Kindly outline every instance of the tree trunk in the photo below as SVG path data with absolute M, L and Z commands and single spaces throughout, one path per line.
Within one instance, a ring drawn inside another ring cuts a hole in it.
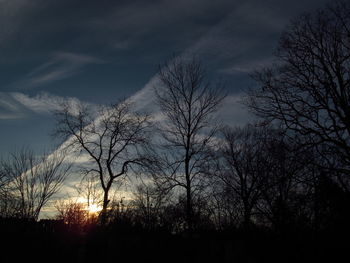
M 109 193 L 110 186 L 105 189 L 104 188 L 103 203 L 102 209 L 100 215 L 101 225 L 105 225 L 107 222 L 107 211 L 108 205 L 110 201 L 108 197 Z
M 244 211 L 243 226 L 245 230 L 249 230 L 251 223 L 251 209 L 249 205 L 247 204 L 245 204 L 244 207 Z
M 186 189 L 186 219 L 188 226 L 188 231 L 190 234 L 193 230 L 193 228 L 192 207 L 191 189 L 190 185 L 189 184 Z

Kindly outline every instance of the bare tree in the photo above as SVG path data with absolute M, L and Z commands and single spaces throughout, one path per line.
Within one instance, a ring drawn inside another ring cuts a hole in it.
M 9 178 L 7 186 L 8 188 L 8 196 L 12 196 L 12 203 L 15 200 L 16 215 L 22 218 L 37 220 L 42 208 L 49 200 L 60 188 L 68 175 L 71 166 L 65 162 L 65 153 L 57 151 L 51 154 L 44 154 L 41 156 L 36 156 L 33 151 L 23 148 L 22 150 L 12 153 L 7 160 L 4 160 L 2 164 L 4 171 Z
M 206 80 L 206 74 L 201 65 L 195 58 L 190 59 L 182 58 L 175 58 L 164 65 L 160 66 L 158 76 L 160 80 L 160 85 L 155 88 L 158 103 L 165 118 L 164 125 L 160 128 L 163 141 L 162 145 L 164 150 L 162 156 L 163 166 L 163 170 L 158 173 L 158 184 L 166 188 L 171 189 L 178 186 L 186 191 L 186 210 L 188 229 L 192 231 L 193 225 L 192 219 L 193 215 L 192 201 L 193 195 L 200 191 L 200 186 L 203 181 L 200 177 L 201 173 L 201 168 L 207 161 L 210 157 L 208 148 L 217 130 L 217 126 L 212 118 L 212 114 L 216 111 L 224 97 L 221 87 L 211 85 Z
M 82 152 L 88 155 L 91 167 L 86 170 L 86 174 L 91 174 L 97 177 L 103 192 L 103 196 L 101 216 L 102 223 L 104 223 L 109 201 L 109 193 L 115 180 L 123 176 L 127 175 L 128 171 L 137 165 L 141 165 L 146 158 L 141 154 L 148 141 L 148 129 L 150 125 L 148 116 L 139 114 L 132 112 L 130 103 L 126 102 L 122 102 L 108 107 L 101 107 L 98 112 L 92 112 L 86 105 L 81 105 L 76 109 L 69 108 L 69 105 L 64 105 L 62 110 L 56 113 L 57 124 L 56 135 L 61 137 L 66 140 L 67 147 L 77 151 Z
M 160 189 L 152 182 L 146 182 L 142 181 L 141 183 L 137 185 L 135 190 L 133 192 L 133 199 L 131 202 L 131 206 L 133 207 L 136 216 L 138 220 L 142 224 L 149 229 L 153 229 L 156 227 L 161 226 L 162 222 L 161 223 L 165 205 L 169 202 L 170 196 Z
M 85 226 L 93 220 L 93 218 L 89 213 L 89 212 L 86 207 L 86 204 L 80 203 L 71 199 L 69 200 L 60 200 L 55 203 L 55 207 L 58 213 L 55 217 L 59 220 L 63 220 L 63 223 L 67 225 L 69 228 L 74 229 L 80 230 L 81 228 Z
M 221 230 L 229 228 L 235 227 L 241 223 L 242 216 L 242 209 L 241 200 L 237 194 L 233 191 L 231 187 L 227 186 L 225 182 L 221 179 L 215 178 L 212 183 L 211 187 L 211 195 L 208 199 L 208 208 L 212 222 L 216 228 Z M 218 174 L 217 170 L 215 174 Z
M 309 206 L 310 208 L 310 194 L 312 193 L 313 181 L 311 174 L 313 166 L 312 163 L 312 156 L 310 152 L 298 146 L 298 140 L 292 140 L 282 131 L 278 129 L 270 127 L 264 153 L 269 159 L 268 175 L 265 182 L 266 186 L 262 189 L 263 193 L 258 205 L 259 212 L 262 219 L 267 219 L 267 223 L 272 225 L 275 230 L 281 231 L 290 230 L 298 226 L 298 222 L 302 217 L 310 219 Z
M 244 226 L 248 227 L 251 223 L 253 211 L 256 210 L 258 202 L 261 197 L 264 190 L 267 186 L 266 184 L 271 166 L 271 162 L 270 157 L 267 153 L 266 149 L 269 131 L 263 127 L 256 128 L 250 124 L 243 128 L 226 128 L 223 130 L 224 142 L 221 148 L 221 154 L 224 160 L 218 164 L 217 176 L 224 182 L 224 189 L 227 197 L 231 196 L 231 200 L 239 199 L 239 209 L 242 213 L 242 221 Z
M 0 166 L 0 194 L 3 191 L 6 186 L 9 179 L 4 169 L 4 167 Z
M 6 216 L 11 214 L 11 206 L 12 208 L 14 207 L 13 204 L 10 204 L 11 200 L 13 199 L 8 190 L 8 185 L 9 177 L 5 171 L 5 167 L 3 167 L 3 162 L 0 162 L 0 216 L 2 216 L 6 217 Z
M 90 207 L 90 205 L 101 205 L 101 203 L 103 199 L 103 191 L 101 191 L 101 187 L 99 185 L 99 180 L 94 176 L 88 175 L 83 178 L 83 179 L 75 188 L 78 195 L 78 196 L 86 199 L 86 203 L 87 207 Z
M 350 174 L 350 44 L 350 6 L 348 2 L 342 1 L 336 1 L 326 7 L 312 14 L 303 15 L 293 22 L 282 35 L 277 52 L 277 64 L 271 68 L 267 68 L 256 73 L 254 77 L 260 85 L 258 89 L 250 91 L 247 104 L 258 115 L 268 119 L 280 122 L 285 127 L 299 136 L 304 146 L 312 147 L 324 157 L 323 167 L 337 170 L 342 173 Z

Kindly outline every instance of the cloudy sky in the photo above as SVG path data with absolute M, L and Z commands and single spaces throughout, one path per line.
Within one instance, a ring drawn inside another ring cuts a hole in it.
M 156 0 L 131 1 L 115 0 L 0 0 L 0 154 L 10 151 L 15 147 L 30 146 L 36 149 L 50 148 L 52 144 L 49 134 L 53 127 L 53 117 L 49 114 L 64 100 L 81 101 L 93 104 L 110 103 L 132 96 L 146 108 L 151 95 L 143 90 L 151 85 L 159 63 L 163 63 L 174 55 L 195 54 L 203 61 L 211 78 L 220 79 L 226 83 L 229 96 L 221 113 L 223 119 L 229 123 L 240 124 L 247 120 L 247 114 L 236 104 L 243 90 L 254 85 L 249 76 L 251 70 L 272 63 L 272 55 L 281 33 L 291 18 L 324 5 L 324 0 L 248 0 L 244 1 L 232 0 Z

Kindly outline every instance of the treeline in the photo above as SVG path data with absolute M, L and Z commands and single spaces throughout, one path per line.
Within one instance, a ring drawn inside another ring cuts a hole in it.
M 158 177 L 148 178 L 138 185 L 132 192 L 131 200 L 115 199 L 110 202 L 106 212 L 107 224 L 118 224 L 130 230 L 134 228 L 142 232 L 157 232 L 178 234 L 190 232 L 197 233 L 235 231 L 239 229 L 250 232 L 259 229 L 265 231 L 272 231 L 279 234 L 312 233 L 340 233 L 344 234 L 350 230 L 348 223 L 350 216 L 350 194 L 341 181 L 346 177 L 335 171 L 325 170 L 323 160 L 316 151 L 301 147 L 297 139 L 292 140 L 283 130 L 269 127 L 265 125 L 257 126 L 248 125 L 242 128 L 225 128 L 222 132 L 220 144 L 211 154 L 212 158 L 200 175 L 200 180 L 196 186 L 201 189 L 191 194 L 191 213 L 192 229 L 189 230 L 186 192 L 178 190 L 168 191 L 167 181 L 157 184 Z M 98 222 L 98 218 L 84 209 L 84 205 L 74 202 L 62 204 L 59 218 L 74 228 L 80 225 L 89 227 Z

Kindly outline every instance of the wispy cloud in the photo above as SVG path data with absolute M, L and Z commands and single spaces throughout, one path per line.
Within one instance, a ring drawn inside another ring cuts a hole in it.
M 79 54 L 66 52 L 55 52 L 50 59 L 46 62 L 30 71 L 24 78 L 16 82 L 11 84 L 12 87 L 16 87 L 18 89 L 22 89 L 37 88 L 49 83 L 67 78 L 77 74 L 84 70 L 82 69 L 88 65 L 95 64 L 102 64 L 107 62 L 103 60 L 92 56 L 83 54 Z
M 72 110 L 72 114 L 77 111 L 78 107 L 82 103 L 91 107 L 95 107 L 96 105 L 90 103 L 82 102 L 78 99 L 73 97 L 64 97 L 56 96 L 46 92 L 41 93 L 35 96 L 30 96 L 26 94 L 18 92 L 0 92 L 0 119 L 12 119 L 23 118 L 29 114 L 27 113 L 46 114 L 50 113 L 53 111 L 61 109 L 63 104 L 68 104 Z
M 131 40 L 120 40 L 122 41 L 118 41 L 114 44 L 114 48 L 118 50 L 126 50 L 130 48 L 133 44 Z
M 67 98 L 51 95 L 47 93 L 42 93 L 37 95 L 33 97 L 31 97 L 23 93 L 19 93 L 18 92 L 14 93 L 11 93 L 12 97 L 16 100 L 15 101 L 19 103 L 23 106 L 32 111 L 38 113 L 48 113 L 52 111 L 60 109 L 62 104 L 66 102 L 67 102 L 73 105 L 78 104 L 79 100 L 75 98 Z
M 128 102 L 132 103 L 135 111 L 140 111 L 148 113 L 153 113 L 158 110 L 158 108 L 155 102 L 155 98 L 154 87 L 158 86 L 160 82 L 160 81 L 157 75 L 155 75 L 155 76 L 151 78 L 147 84 L 140 90 L 130 97 L 128 98 Z
M 219 109 L 215 114 L 216 115 L 216 119 L 220 120 L 223 124 L 233 126 L 243 126 L 250 122 L 252 122 L 255 118 L 242 103 L 243 100 L 245 95 L 244 93 L 236 93 L 238 94 L 233 94 L 229 95 L 223 100 L 222 105 Z
M 23 112 L 23 108 L 21 106 L 11 95 L 11 94 L 3 92 L 0 92 L 0 120 L 11 119 L 18 119 L 23 117 L 24 116 Z
M 15 119 L 19 119 L 23 117 L 23 114 L 17 113 L 6 113 L 0 112 L 0 120 L 6 120 Z
M 227 74 L 231 74 L 229 75 L 236 74 L 246 73 L 248 74 L 265 67 L 268 67 L 276 63 L 274 57 L 272 56 L 265 56 L 267 57 L 257 58 L 251 58 L 245 61 L 238 60 L 233 62 L 232 64 L 227 67 L 223 68 L 217 70 L 218 73 Z

